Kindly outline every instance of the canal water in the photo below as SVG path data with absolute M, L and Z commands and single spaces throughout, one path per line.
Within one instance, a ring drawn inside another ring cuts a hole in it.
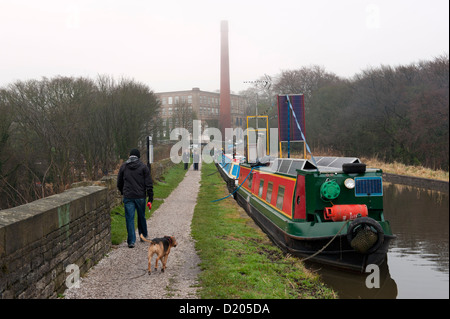
M 312 269 L 320 274 L 324 282 L 338 292 L 340 298 L 358 298 L 367 299 L 371 298 L 424 299 L 449 299 L 449 194 L 400 185 L 385 183 L 383 188 L 384 196 L 384 211 L 385 219 L 389 220 L 393 233 L 398 237 L 391 242 L 387 258 L 387 263 L 380 268 L 380 283 L 379 288 L 367 288 L 374 285 L 375 281 L 373 271 L 363 274 L 356 274 L 312 264 L 307 265 Z

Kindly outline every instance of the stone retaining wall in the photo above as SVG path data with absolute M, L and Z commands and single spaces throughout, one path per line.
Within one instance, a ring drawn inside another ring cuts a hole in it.
M 74 284 L 75 276 L 81 276 L 104 256 L 111 248 L 111 232 L 110 209 L 121 203 L 121 196 L 116 187 L 117 179 L 116 175 L 105 176 L 101 181 L 91 181 L 75 183 L 70 190 L 23 205 L 5 210 L 0 210 L 0 299 L 19 298 L 55 298 L 67 288 L 67 284 Z M 160 180 L 162 175 L 174 164 L 169 158 L 152 164 L 152 176 L 154 181 Z
M 55 298 L 66 289 L 66 280 L 71 276 L 82 275 L 105 255 L 111 249 L 110 215 L 106 188 L 99 186 L 87 186 L 70 189 L 62 193 L 9 209 L 0 211 L 0 298 Z

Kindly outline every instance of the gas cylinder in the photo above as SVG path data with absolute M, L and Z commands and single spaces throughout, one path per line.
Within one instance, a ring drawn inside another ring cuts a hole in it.
M 368 217 L 368 209 L 366 205 L 361 205 L 354 204 L 350 205 L 335 205 L 331 207 L 324 207 L 324 216 L 325 220 L 339 221 L 352 220 L 356 219 L 358 217 Z

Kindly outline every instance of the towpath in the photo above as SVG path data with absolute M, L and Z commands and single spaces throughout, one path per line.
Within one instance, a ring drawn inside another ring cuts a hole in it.
M 174 236 L 177 241 L 177 247 L 171 249 L 168 259 L 166 271 L 162 273 L 159 267 L 156 273 L 153 269 L 151 275 L 147 275 L 147 252 L 149 243 L 137 240 L 135 248 L 128 248 L 126 241 L 117 246 L 81 279 L 79 288 L 74 287 L 67 289 L 64 294 L 66 299 L 112 299 L 116 298 L 125 299 L 131 298 L 136 299 L 192 299 L 197 298 L 197 276 L 200 271 L 199 266 L 200 260 L 196 253 L 193 240 L 191 236 L 191 222 L 200 185 L 200 171 L 193 171 L 193 164 L 183 180 L 178 186 L 166 199 L 162 205 L 156 210 L 147 222 L 149 234 L 148 238 L 162 237 L 166 235 Z M 153 256 L 152 268 L 156 257 Z

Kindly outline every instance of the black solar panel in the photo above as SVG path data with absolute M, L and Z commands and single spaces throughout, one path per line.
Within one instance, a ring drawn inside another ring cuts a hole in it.
M 358 158 L 350 157 L 314 157 L 319 168 L 320 170 L 320 167 L 328 167 L 341 169 L 342 168 L 342 164 L 347 163 L 360 163 L 360 161 Z
M 317 167 L 310 161 L 312 160 L 301 159 L 279 158 L 275 159 L 273 164 L 271 165 L 277 172 L 289 175 L 295 177 L 297 176 L 297 170 L 311 170 L 328 171 L 337 172 L 342 170 L 342 164 L 347 163 L 360 163 L 360 160 L 358 158 L 344 157 L 314 157 Z
M 290 166 L 293 160 L 291 159 L 283 159 L 280 167 L 279 168 L 279 172 L 282 173 L 286 174 L 287 173 Z
M 296 176 L 297 174 L 297 169 L 301 169 L 305 168 L 305 166 L 306 160 L 293 160 L 288 172 L 288 175 Z

